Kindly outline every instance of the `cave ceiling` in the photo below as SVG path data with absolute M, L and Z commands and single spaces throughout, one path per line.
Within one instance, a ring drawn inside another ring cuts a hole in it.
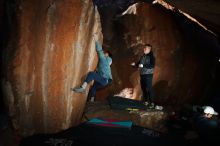
M 198 21 L 208 29 L 213 32 L 218 36 L 219 36 L 220 32 L 220 1 L 216 0 L 169 0 L 94 0 L 94 3 L 99 7 L 112 6 L 116 6 L 118 10 L 118 14 L 119 13 L 123 11 L 131 5 L 137 2 L 142 2 L 153 3 L 157 2 L 158 3 L 164 2 L 172 6 L 176 9 L 180 10 L 196 19 Z

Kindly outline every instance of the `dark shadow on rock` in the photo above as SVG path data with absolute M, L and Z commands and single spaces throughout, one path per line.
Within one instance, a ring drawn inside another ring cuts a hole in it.
M 158 104 L 160 104 L 164 105 L 166 101 L 167 98 L 168 100 L 168 91 L 169 93 L 168 81 L 164 80 L 161 80 L 159 81 L 153 86 L 155 94 L 155 99 Z

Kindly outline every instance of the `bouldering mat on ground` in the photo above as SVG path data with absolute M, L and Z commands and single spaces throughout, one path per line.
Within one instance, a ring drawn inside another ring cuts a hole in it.
M 122 127 L 127 128 L 131 128 L 132 126 L 132 121 L 120 121 L 112 119 L 107 119 L 97 118 L 93 118 L 89 120 L 88 123 L 102 126 L 111 127 L 119 127 L 124 128 Z
M 108 99 L 109 104 L 112 109 L 123 109 L 121 110 L 131 108 L 135 109 L 139 109 L 146 110 L 147 108 L 147 106 L 141 101 L 131 99 L 125 98 L 118 96 L 109 96 Z
M 167 136 L 169 135 L 164 135 L 156 131 L 133 125 L 132 128 L 108 127 L 100 126 L 92 124 L 86 122 L 77 126 L 55 134 L 41 134 L 35 135 L 25 138 L 21 141 L 20 146 L 93 146 L 97 146 L 101 145 L 106 146 L 122 146 L 133 145 L 144 146 L 148 145 L 152 146 L 171 145 L 176 144 L 181 145 L 185 143 L 179 139 L 172 137 Z

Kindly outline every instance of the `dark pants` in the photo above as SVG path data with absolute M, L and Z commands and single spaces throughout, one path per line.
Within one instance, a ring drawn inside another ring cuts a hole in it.
M 209 119 L 203 116 L 201 116 L 197 118 L 196 124 L 196 128 L 199 135 L 204 142 L 213 143 L 214 141 L 218 142 L 219 140 L 219 133 L 220 129 L 219 125 L 220 126 L 218 122 L 218 118 L 213 118 Z
M 96 72 L 89 72 L 85 80 L 85 82 L 89 83 L 90 82 L 93 80 L 94 80 L 94 82 L 90 90 L 88 95 L 88 99 L 92 98 L 90 97 L 95 97 L 96 93 L 96 90 L 104 87 L 110 83 L 111 81 L 105 78 L 104 78 Z
M 144 75 L 141 75 L 140 77 L 141 87 L 143 94 L 143 100 L 145 101 L 149 101 L 147 102 L 151 103 L 153 102 L 154 92 L 152 86 L 153 74 L 148 74 Z

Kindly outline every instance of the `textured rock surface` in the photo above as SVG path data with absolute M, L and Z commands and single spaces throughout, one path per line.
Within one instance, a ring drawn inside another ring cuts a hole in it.
M 132 10 L 120 17 L 110 19 L 106 26 L 104 22 L 103 30 L 105 38 L 104 43 L 107 48 L 114 48 L 113 57 L 114 58 L 113 69 L 114 81 L 112 87 L 112 91 L 116 93 L 127 87 L 134 88 L 136 99 L 140 99 L 141 93 L 139 81 L 139 74 L 137 70 L 129 66 L 130 62 L 137 61 L 142 53 L 139 43 L 148 43 L 152 44 L 154 53 L 156 57 L 156 64 L 154 78 L 154 87 L 157 101 L 161 104 L 173 104 L 174 106 L 189 102 L 199 102 L 206 98 L 215 77 L 215 67 L 217 62 L 214 49 L 215 50 L 218 45 L 218 40 L 196 24 L 195 24 L 183 15 L 170 11 L 158 5 L 150 5 L 146 3 L 136 4 L 136 8 Z M 103 10 L 103 15 L 110 16 Z M 111 20 L 112 25 L 108 26 Z M 111 29 L 111 33 L 107 31 Z
M 126 120 L 132 121 L 134 125 L 136 125 L 156 130 L 161 132 L 165 132 L 167 131 L 166 124 L 167 116 L 168 114 L 166 112 L 157 110 L 145 110 L 135 111 L 119 110 L 111 109 L 108 103 L 109 102 L 96 102 L 92 103 L 88 103 L 86 106 L 84 116 L 85 117 L 89 119 L 93 118 L 97 118 L 97 117 L 105 119 L 112 119 L 122 121 L 128 121 Z
M 5 56 L 4 60 L 5 66 L 5 73 L 7 77 L 2 82 L 6 102 L 13 120 L 14 126 L 20 130 L 23 135 L 27 135 L 40 132 L 55 132 L 77 124 L 81 117 L 86 99 L 86 94 L 76 94 L 69 89 L 80 84 L 83 76 L 90 70 L 94 70 L 97 60 L 94 42 L 91 37 L 94 32 L 101 31 L 99 15 L 93 6 L 92 1 L 88 0 L 83 1 L 79 0 L 52 1 L 48 0 L 44 1 L 33 0 L 31 1 L 21 1 L 10 4 L 16 7 L 10 27 L 11 30 L 16 30 L 11 32 L 10 41 L 7 49 L 3 52 Z
M 198 20 L 203 24 L 213 31 L 219 35 L 220 35 L 220 18 L 219 20 L 220 14 L 220 1 L 214 0 L 193 0 L 178 0 L 180 1 L 174 0 L 164 0 L 176 8 L 181 10 L 190 15 Z
M 87 92 L 84 94 L 76 94 L 70 91 L 71 87 L 78 86 L 84 78 L 87 72 L 94 69 L 97 62 L 97 58 L 94 43 L 91 36 L 95 32 L 103 30 L 105 43 L 105 49 L 110 49 L 113 54 L 113 74 L 114 80 L 112 84 L 103 90 L 99 91 L 97 95 L 99 99 L 104 99 L 109 93 L 117 93 L 127 87 L 134 88 L 136 99 L 140 99 L 141 91 L 139 85 L 139 73 L 128 65 L 142 54 L 138 43 L 151 43 L 154 48 L 155 55 L 157 59 L 154 80 L 154 84 L 157 100 L 163 103 L 172 104 L 176 106 L 193 101 L 198 102 L 206 97 L 215 78 L 215 66 L 216 58 L 214 50 L 217 44 L 216 39 L 181 16 L 175 15 L 162 7 L 145 4 L 137 5 L 136 14 L 125 15 L 121 17 L 113 19 L 108 17 L 102 17 L 104 21 L 101 29 L 99 15 L 94 10 L 91 0 L 65 0 L 61 1 L 41 0 L 25 0 L 21 1 L 9 0 L 0 5 L 6 5 L 5 10 L 6 14 L 0 15 L 0 19 L 6 20 L 6 22 L 1 21 L 1 26 L 7 26 L 4 32 L 6 40 L 1 45 L 4 49 L 1 50 L 1 79 L 2 91 L 4 91 L 4 100 L 12 118 L 14 126 L 24 135 L 29 135 L 35 133 L 42 132 L 47 133 L 54 132 L 79 124 L 86 101 Z M 111 9 L 106 12 L 108 16 L 113 16 Z

